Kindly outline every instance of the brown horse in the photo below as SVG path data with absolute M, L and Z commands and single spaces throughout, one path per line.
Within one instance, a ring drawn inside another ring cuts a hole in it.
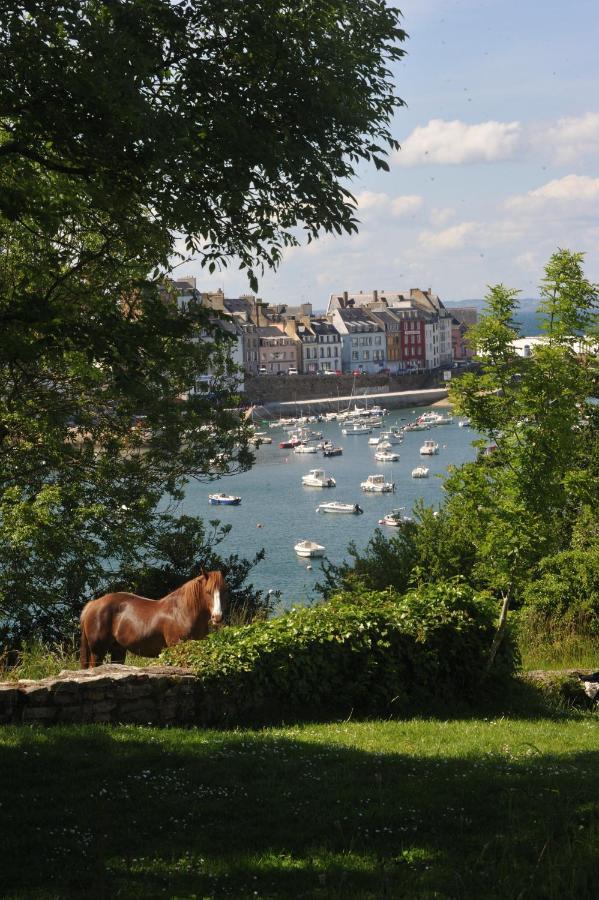
M 110 593 L 87 603 L 81 614 L 80 664 L 83 669 L 101 664 L 106 654 L 110 653 L 112 662 L 123 663 L 128 649 L 141 656 L 156 657 L 165 648 L 184 640 L 206 638 L 210 626 L 221 623 L 228 604 L 228 586 L 221 571 L 206 572 L 202 569 L 201 574 L 160 600 L 154 600 L 124 592 Z

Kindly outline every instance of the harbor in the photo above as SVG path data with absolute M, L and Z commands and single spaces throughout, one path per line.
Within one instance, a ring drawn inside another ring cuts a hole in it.
M 224 556 L 233 553 L 249 558 L 264 547 L 267 557 L 250 573 L 249 581 L 262 590 L 280 591 L 282 607 L 311 602 L 315 598 L 314 585 L 323 578 L 319 561 L 299 557 L 293 549 L 300 541 L 314 541 L 325 548 L 324 556 L 336 565 L 348 558 L 348 545 L 351 541 L 360 549 L 365 547 L 381 521 L 394 510 L 400 509 L 409 517 L 418 498 L 437 509 L 443 498 L 443 475 L 449 467 L 475 458 L 476 450 L 471 444 L 479 435 L 455 418 L 429 430 L 404 430 L 423 414 L 430 414 L 434 407 L 415 407 L 393 411 L 384 416 L 380 427 L 372 429 L 371 434 L 342 435 L 343 420 L 310 422 L 304 427 L 322 436 L 314 439 L 313 444 L 327 443 L 342 448 L 342 455 L 324 459 L 322 449 L 311 455 L 297 454 L 293 446 L 280 447 L 291 435 L 275 418 L 269 422 L 255 420 L 256 428 L 272 437 L 272 443 L 259 444 L 256 450 L 256 462 L 250 471 L 209 483 L 192 482 L 188 485 L 182 511 L 232 525 L 232 530 L 220 548 Z M 374 459 L 378 445 L 369 444 L 369 438 L 394 429 L 401 431 L 402 441 L 393 447 L 400 460 L 385 462 Z M 384 475 L 383 483 L 394 483 L 394 492 L 364 491 L 360 485 L 375 475 Z M 356 515 L 325 514 L 319 507 L 335 500 L 351 510 L 356 504 L 364 513 Z M 336 483 L 326 489 L 301 482 L 317 467 Z M 242 498 L 239 504 L 211 507 L 208 498 L 217 491 Z M 429 438 L 439 444 L 438 453 L 422 457 L 419 450 Z M 427 477 L 413 476 L 414 469 L 422 468 L 423 457 L 426 461 Z M 352 398 L 363 407 L 368 398 Z M 375 398 L 386 406 L 387 397 Z M 381 526 L 391 536 L 395 531 Z

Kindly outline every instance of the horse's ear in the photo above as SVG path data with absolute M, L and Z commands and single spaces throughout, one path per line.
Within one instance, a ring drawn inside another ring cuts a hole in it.
M 205 569 L 203 565 L 200 565 L 199 572 L 199 576 L 202 577 L 206 577 L 207 574 Z
M 224 578 L 226 578 L 229 573 L 229 566 L 223 563 L 220 568 L 221 573 Z

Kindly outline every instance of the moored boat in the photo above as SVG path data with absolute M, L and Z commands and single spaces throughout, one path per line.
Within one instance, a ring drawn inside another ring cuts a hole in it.
M 414 521 L 411 517 L 404 514 L 405 507 L 401 507 L 393 510 L 378 521 L 378 525 L 384 525 L 392 527 L 399 527 L 404 524 Z
M 212 494 L 209 494 L 208 498 L 211 505 L 239 505 L 241 502 L 241 497 L 222 493 L 216 493 Z
M 312 469 L 308 474 L 302 477 L 302 483 L 304 486 L 324 488 L 333 487 L 337 484 L 334 478 L 326 474 L 324 470 L 320 469 Z
M 399 461 L 400 457 L 398 453 L 388 450 L 377 450 L 374 457 L 376 461 L 383 462 L 395 462 Z
M 363 513 L 363 509 L 357 504 L 345 503 L 337 501 L 333 501 L 321 504 L 315 509 L 319 512 L 341 514 L 351 514 L 358 515 Z
M 294 549 L 297 555 L 303 557 L 323 557 L 326 547 L 310 540 L 303 540 L 294 545 Z
M 438 443 L 432 440 L 426 440 L 422 446 L 421 446 L 419 451 L 421 455 L 434 455 L 438 453 L 439 449 Z
M 360 486 L 363 491 L 368 492 L 380 493 L 391 492 L 395 491 L 395 484 L 390 482 L 385 481 L 384 475 L 380 474 L 372 474 L 374 475 L 369 475 L 366 481 L 362 482 Z
M 412 478 L 427 478 L 429 474 L 429 469 L 424 466 L 417 466 L 412 470 L 411 474 Z
M 322 452 L 324 457 L 330 457 L 341 456 L 343 453 L 343 448 L 339 447 L 332 446 L 330 447 L 325 447 Z
M 353 425 L 342 428 L 342 433 L 346 435 L 362 435 L 371 434 L 371 429 L 368 425 L 364 424 L 360 424 L 354 423 Z
M 311 444 L 298 444 L 294 449 L 294 454 L 313 454 L 317 453 L 318 449 L 317 445 Z

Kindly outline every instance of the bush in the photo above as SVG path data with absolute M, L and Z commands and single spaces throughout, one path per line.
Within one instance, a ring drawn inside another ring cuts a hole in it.
M 527 632 L 533 637 L 540 630 L 546 633 L 567 631 L 599 638 L 599 548 L 596 546 L 587 550 L 570 550 L 543 559 L 538 567 L 539 577 L 524 590 L 524 603 L 520 615 L 520 627 L 524 636 Z
M 475 594 L 469 587 L 456 581 L 427 586 L 402 597 L 392 591 L 336 595 L 331 602 L 316 607 L 297 608 L 273 620 L 220 631 L 204 641 L 182 643 L 163 652 L 162 660 L 168 664 L 195 668 L 200 684 L 200 703 L 205 722 L 251 722 L 330 715 L 403 713 L 438 700 L 445 702 L 471 700 L 490 686 L 483 674 L 495 628 L 495 607 L 488 597 Z M 508 636 L 495 662 L 496 673 L 505 674 L 513 669 L 512 643 Z

